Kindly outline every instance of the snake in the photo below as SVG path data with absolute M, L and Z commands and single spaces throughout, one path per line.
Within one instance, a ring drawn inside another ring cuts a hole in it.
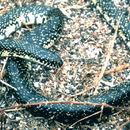
M 0 37 L 0 48 L 1 52 L 0 53 L 1 57 L 9 57 L 7 62 L 6 69 L 7 73 L 6 76 L 7 82 L 11 85 L 17 89 L 12 89 L 10 88 L 17 102 L 21 104 L 35 103 L 44 102 L 54 101 L 55 100 L 50 98 L 39 94 L 33 89 L 34 87 L 33 83 L 28 82 L 29 78 L 27 77 L 28 69 L 27 63 L 30 61 L 52 69 L 60 67 L 63 65 L 63 62 L 59 56 L 59 55 L 46 49 L 54 43 L 56 42 L 62 30 L 63 26 L 63 20 L 65 16 L 58 8 L 39 5 L 26 5 L 26 6 L 15 8 L 11 10 L 7 13 L 0 17 L 0 30 L 1 28 Z M 60 122 L 66 124 L 71 124 L 88 116 L 92 115 L 92 114 L 101 110 L 101 106 L 89 104 L 89 105 L 82 104 L 68 103 L 55 103 L 51 102 L 53 103 L 48 103 L 39 105 L 35 105 L 26 107 L 26 110 L 30 112 L 33 116 L 42 117 Z M 92 96 L 88 98 L 85 102 L 95 103 L 102 104 L 106 104 L 118 107 L 129 100 L 130 100 L 130 80 L 128 79 L 127 81 L 115 86 L 104 92 L 99 95 Z M 8 38 L 10 34 L 14 33 L 18 29 L 25 25 L 32 25 L 33 23 L 40 26 L 26 34 L 23 38 L 19 39 L 12 39 Z M 125 20 L 121 22 L 121 29 L 124 37 L 129 40 L 128 34 L 129 30 L 122 22 L 124 22 L 128 25 L 126 18 Z M 107 3 L 112 0 L 105 0 L 106 3 L 103 5 L 104 2 L 101 0 L 93 4 L 97 5 L 96 4 L 102 8 L 102 11 L 105 7 L 107 10 Z M 105 107 L 103 111 L 105 115 L 112 113 L 113 109 L 109 107 Z M 87 119 L 88 124 L 89 123 L 97 120 L 98 114 Z M 111 7 L 113 7 L 113 10 L 118 11 L 118 9 L 114 5 L 111 1 Z
M 10 10 L 10 12 L 2 16 L 0 20 L 1 31 L 0 36 L 1 42 L 0 40 L 1 57 L 18 57 L 33 61 L 45 66 L 52 67 L 60 67 L 63 63 L 59 56 L 58 55 L 48 51 L 42 47 L 42 49 L 40 46 L 47 45 L 52 43 L 55 41 L 52 39 L 57 39 L 58 34 L 58 30 L 60 31 L 59 21 L 62 26 L 62 23 L 60 19 L 62 19 L 61 12 L 57 9 L 47 7 L 37 6 L 26 6 L 26 7 L 15 9 Z M 12 33 L 19 28 L 24 25 L 37 24 L 44 23 L 47 21 L 49 21 L 49 16 L 50 17 L 53 19 L 53 13 L 56 14 L 55 17 L 55 21 L 50 19 L 51 22 L 47 23 L 49 24 L 45 26 L 46 25 L 40 26 L 40 28 L 35 32 L 36 34 L 39 30 L 39 34 L 36 35 L 40 35 L 41 35 L 42 39 L 41 40 L 40 36 L 37 38 L 33 36 L 33 31 L 31 34 L 27 34 L 27 36 L 22 39 L 18 40 L 11 39 L 5 38 L 7 37 Z M 52 28 L 51 30 L 52 32 L 50 33 L 48 29 L 50 25 L 56 23 L 58 25 L 51 27 Z M 32 43 L 32 37 L 39 40 L 35 41 L 34 39 Z M 48 37 L 42 34 L 46 34 L 49 38 L 49 39 L 46 38 Z M 39 45 L 38 45 L 34 43 L 39 43 Z M 56 16 L 57 15 L 61 16 L 60 17 Z M 51 37 L 51 42 L 50 40 L 49 42 L 50 38 Z M 35 16 L 35 17 L 32 16 L 36 15 Z M 58 28 L 57 30 L 57 26 L 58 26 Z M 57 32 L 55 30 L 56 28 Z M 49 36 L 50 34 L 52 35 L 50 36 Z M 9 20 L 8 22 L 6 21 Z

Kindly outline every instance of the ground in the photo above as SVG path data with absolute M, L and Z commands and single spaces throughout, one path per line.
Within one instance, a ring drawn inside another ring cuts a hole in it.
M 35 86 L 39 89 L 42 90 L 42 94 L 47 96 L 52 97 L 57 100 L 76 101 L 80 99 L 84 99 L 89 96 L 91 96 L 96 92 L 96 94 L 100 94 L 102 91 L 107 90 L 115 85 L 127 80 L 130 79 L 130 69 L 127 67 L 118 72 L 108 74 L 103 76 L 101 81 L 95 73 L 100 74 L 106 60 L 108 53 L 110 55 L 109 62 L 108 60 L 106 70 L 122 66 L 122 65 L 127 66 L 130 62 L 130 57 L 129 53 L 128 48 L 125 43 L 117 43 L 115 39 L 114 47 L 111 54 L 110 53 L 110 48 L 111 42 L 113 38 L 113 34 L 111 33 L 111 29 L 105 21 L 101 19 L 99 15 L 96 11 L 96 9 L 91 10 L 90 6 L 90 2 L 86 2 L 85 4 L 83 0 L 44 0 L 44 2 L 41 0 L 37 1 L 29 0 L 18 0 L 14 2 L 10 0 L 1 0 L 0 7 L 0 13 L 1 15 L 8 10 L 16 6 L 21 6 L 25 4 L 40 4 L 48 6 L 52 6 L 60 8 L 61 10 L 69 19 L 65 21 L 64 29 L 59 42 L 55 46 L 57 50 L 64 63 L 64 65 L 56 71 L 50 72 L 49 76 L 45 77 L 49 79 L 45 83 L 42 73 L 39 77 L 39 81 L 35 82 Z M 11 112 L 4 112 L 1 116 L 1 126 L 6 129 L 10 129 L 14 128 L 19 129 L 59 129 L 57 130 L 69 128 L 67 129 L 90 129 L 95 130 L 102 129 L 122 129 L 122 127 L 130 121 L 129 113 L 126 111 L 119 111 L 115 113 L 109 117 L 104 117 L 104 120 L 99 123 L 95 123 L 93 126 L 83 125 L 76 125 L 71 128 L 67 125 L 60 124 L 57 122 L 50 121 L 39 118 L 34 117 L 24 110 L 21 109 L 18 111 L 15 110 Z M 5 107 L 9 106 L 16 105 L 15 99 L 9 92 L 7 88 L 1 85 L 0 98 L 1 107 Z M 1 66 L 2 66 L 4 62 L 2 59 Z M 95 91 L 95 85 L 97 91 Z M 127 106 L 130 104 L 124 104 Z M 96 82 L 99 80 L 101 82 Z

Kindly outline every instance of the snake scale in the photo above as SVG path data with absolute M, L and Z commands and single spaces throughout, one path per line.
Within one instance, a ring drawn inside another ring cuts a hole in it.
M 50 68 L 56 68 L 62 66 L 63 63 L 59 56 L 53 52 L 47 51 L 49 50 L 42 48 L 48 46 L 54 43 L 58 39 L 59 35 L 62 30 L 63 26 L 63 20 L 64 16 L 60 10 L 56 8 L 52 7 L 46 7 L 38 5 L 33 5 L 29 6 L 25 6 L 21 8 L 16 8 L 11 10 L 0 18 L 0 27 L 1 31 L 0 36 L 1 42 L 0 40 L 1 57 L 9 57 L 6 67 L 7 71 L 6 77 L 9 83 L 18 90 L 12 89 L 12 92 L 16 99 L 18 103 L 23 104 L 41 102 L 53 101 L 53 99 L 48 98 L 41 95 L 32 89 L 33 88 L 33 84 L 29 82 L 26 76 L 28 71 L 27 62 L 31 60 L 32 61 Z M 54 103 L 50 104 L 31 106 L 27 107 L 26 109 L 35 116 L 42 117 L 55 120 L 62 123 L 69 124 L 73 123 L 83 118 L 101 110 L 101 106 L 86 105 L 80 104 L 75 104 Z M 130 99 L 130 80 L 127 81 L 110 89 L 106 91 L 100 95 L 93 96 L 89 98 L 84 102 L 101 103 L 105 103 L 114 106 L 119 106 Z M 30 25 L 33 24 L 40 24 L 40 26 L 29 33 L 24 37 L 20 39 L 8 39 L 9 35 L 11 34 L 24 25 Z M 122 32 L 129 41 L 128 30 L 121 23 L 121 29 L 123 26 Z M 113 110 L 107 106 L 104 110 L 104 114 L 109 114 Z M 95 116 L 88 119 L 88 121 L 92 121 L 96 120 Z M 113 6 L 113 3 L 111 3 L 114 11 L 119 10 Z M 111 1 L 105 0 L 106 4 L 103 8 L 107 7 L 107 2 Z M 102 2 L 102 0 L 98 3 Z

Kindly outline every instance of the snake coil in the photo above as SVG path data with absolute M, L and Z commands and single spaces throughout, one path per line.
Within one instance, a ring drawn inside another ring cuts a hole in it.
M 37 93 L 32 89 L 34 84 L 29 83 L 26 77 L 27 69 L 26 64 L 28 59 L 32 61 L 51 68 L 55 68 L 62 66 L 63 62 L 58 55 L 43 48 L 44 46 L 48 46 L 56 41 L 59 36 L 59 34 L 62 30 L 63 24 L 63 18 L 64 16 L 60 10 L 56 8 L 51 7 L 47 7 L 36 5 L 32 6 L 27 6 L 20 8 L 13 9 L 8 13 L 4 15 L 0 18 L 0 26 L 1 30 L 0 36 L 1 40 L 0 42 L 1 56 L 6 56 L 10 57 L 7 64 L 7 75 L 8 83 L 15 87 L 18 90 L 12 90 L 15 97 L 18 103 L 26 104 L 27 103 L 45 102 L 52 101 L 52 99 L 43 96 Z M 92 114 L 95 112 L 100 111 L 101 106 L 86 105 L 80 104 L 75 104 L 54 103 L 50 104 L 31 106 L 27 107 L 26 109 L 35 116 L 38 116 L 58 121 L 62 123 L 68 124 L 74 123 L 74 122 Z M 130 100 L 130 79 L 128 81 L 116 86 L 105 92 L 100 95 L 93 96 L 88 99 L 87 102 L 104 104 L 104 103 L 115 106 L 120 106 L 124 102 Z M 8 39 L 8 36 L 24 25 L 29 25 L 31 24 L 42 24 L 38 28 L 27 34 L 24 38 L 16 40 Z M 104 113 L 109 114 L 112 110 L 112 108 L 104 108 Z M 95 120 L 94 116 L 88 119 L 90 120 L 88 121 Z M 19 58 L 23 58 L 22 60 Z

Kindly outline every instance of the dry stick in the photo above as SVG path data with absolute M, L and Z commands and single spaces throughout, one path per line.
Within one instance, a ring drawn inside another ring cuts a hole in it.
M 50 101 L 48 102 L 41 102 L 35 103 L 25 104 L 15 105 L 13 106 L 0 109 L 0 112 L 11 109 L 23 107 L 34 106 L 39 105 L 43 105 L 56 104 L 60 104 L 58 103 L 63 104 L 68 104 L 73 105 L 71 104 L 76 105 L 89 105 L 98 106 L 110 108 L 113 110 L 116 109 L 123 109 L 119 107 L 115 107 L 107 104 L 102 104 L 87 102 L 78 102 L 64 101 Z
M 118 30 L 121 17 L 120 18 L 118 22 L 117 21 L 117 26 L 116 26 L 114 35 L 112 41 L 109 42 L 109 50 L 107 55 L 106 58 L 105 62 L 101 70 L 101 72 L 98 78 L 94 84 L 95 88 L 94 94 L 96 94 L 98 89 L 99 84 L 102 78 L 107 67 L 107 65 L 111 56 L 111 55 L 113 51 L 114 44 L 117 37 L 117 34 Z
M 120 126 L 117 127 L 118 130 L 123 130 L 123 126 L 124 127 L 128 124 L 130 123 L 130 119 L 128 119 L 128 121 L 124 123 Z
M 68 127 L 72 127 L 78 123 L 82 121 L 91 117 L 95 115 L 97 115 L 103 112 L 101 111 L 103 110 L 99 111 L 95 113 L 81 119 L 77 121 L 70 126 Z
M 3 73 L 8 59 L 8 57 L 6 57 L 4 64 L 3 63 L 2 69 L 0 73 L 0 79 L 4 78 L 3 77 Z
M 101 111 L 96 112 L 90 115 L 79 120 L 74 123 L 69 127 L 71 127 L 82 121 L 91 117 L 95 115 L 100 114 L 99 120 L 100 118 L 100 121 L 103 114 L 103 112 L 104 106 L 102 104 L 101 109 Z
M 82 121 L 91 117 L 95 115 L 101 114 L 100 115 L 99 119 L 101 120 L 101 119 L 103 112 L 104 106 L 101 106 L 101 111 L 96 112 L 90 115 L 79 120 L 72 124 L 71 127 Z
M 9 10 L 9 8 L 7 6 L 5 9 L 4 7 L 1 11 L 0 9 L 0 16 L 1 16 Z
M 13 112 L 25 110 L 27 108 L 15 108 L 13 109 L 7 109 L 3 111 L 5 112 Z M 0 113 L 2 111 L 1 109 Z
M 125 64 L 121 65 L 115 68 L 113 68 L 104 72 L 104 74 L 108 74 L 121 71 L 130 67 L 130 64 Z M 98 73 L 93 73 L 93 75 L 97 76 L 101 75 Z
M 93 86 L 88 88 L 87 88 L 84 90 L 80 92 L 69 96 L 71 98 L 76 96 L 81 95 L 85 93 L 89 90 L 93 88 Z
M 7 56 L 6 59 L 6 60 L 4 64 L 0 73 L 0 81 L 1 83 L 15 90 L 18 90 L 16 88 L 7 83 L 2 80 L 1 79 L 3 76 L 2 76 L 7 62 L 8 58 Z
M 65 104 L 78 105 L 87 105 L 100 106 L 108 107 L 112 109 L 118 108 L 107 104 L 103 104 L 99 103 L 98 105 L 98 103 L 84 102 L 79 102 L 65 101 L 50 101 L 48 102 L 35 103 L 27 104 L 23 104 L 23 106 L 26 106 L 24 107 L 28 106 L 32 105 L 30 106 L 35 105 L 41 105 L 54 104 L 60 103 L 61 104 Z
M 0 82 L 5 85 L 6 85 L 7 88 L 7 86 L 15 90 L 18 90 L 16 88 L 7 83 L 0 79 Z
M 101 109 L 102 113 L 101 111 L 99 119 L 101 122 L 101 117 L 103 116 L 103 112 L 104 106 L 102 106 Z
M 100 72 L 98 79 L 94 82 L 94 85 L 93 84 L 91 88 L 93 88 L 93 86 L 95 86 L 95 89 L 94 94 L 98 93 L 97 92 L 98 86 L 104 74 L 109 60 L 111 56 L 111 54 L 113 50 L 114 45 L 117 35 L 118 30 L 121 17 L 120 18 L 117 24 L 114 35 L 112 41 L 109 42 L 109 48 L 110 46 L 109 50 L 108 54 L 107 54 L 105 62 L 101 70 L 101 74 Z M 77 96 L 85 93 L 87 90 L 86 89 L 76 94 L 69 96 L 72 97 Z

